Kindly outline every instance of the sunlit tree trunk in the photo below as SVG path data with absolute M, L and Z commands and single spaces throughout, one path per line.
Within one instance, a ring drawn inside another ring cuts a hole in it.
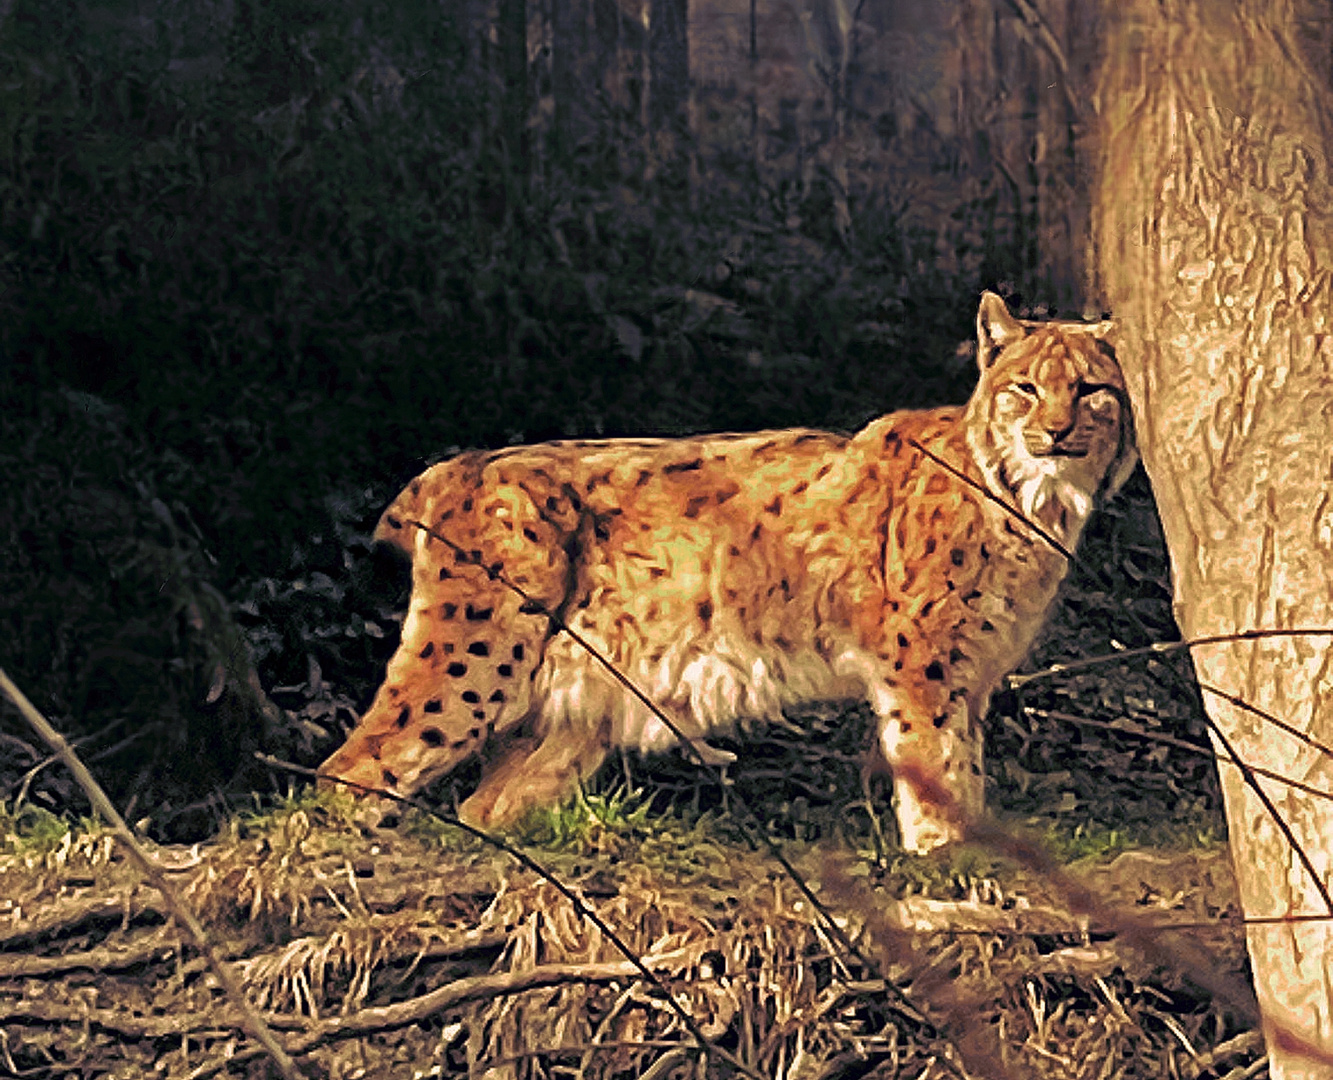
M 1123 328 L 1119 351 L 1132 398 L 1140 445 L 1162 519 L 1171 558 L 1177 620 L 1188 637 L 1259 628 L 1333 627 L 1333 244 L 1327 126 L 1333 107 L 1323 76 L 1306 66 L 1291 0 L 1109 0 L 1105 3 L 1093 275 Z M 1211 718 L 1242 759 L 1326 791 L 1333 790 L 1333 759 L 1254 714 L 1233 706 L 1207 687 L 1237 695 L 1326 745 L 1333 744 L 1333 639 L 1313 636 L 1196 647 L 1194 660 Z M 1333 877 L 1333 802 L 1260 778 L 1274 814 L 1249 788 L 1237 767 L 1221 766 L 1235 870 L 1246 917 L 1327 916 Z M 1333 1077 L 1333 921 L 1251 924 L 1248 943 L 1275 1080 Z M 1279 815 L 1306 856 L 1303 861 L 1274 818 Z

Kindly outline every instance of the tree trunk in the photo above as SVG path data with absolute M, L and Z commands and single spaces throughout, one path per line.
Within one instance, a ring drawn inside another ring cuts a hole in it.
M 648 103 L 648 121 L 653 150 L 649 164 L 668 190 L 683 191 L 686 182 L 688 165 L 685 156 L 688 150 L 690 127 L 688 110 L 690 87 L 688 32 L 688 0 L 649 0 L 648 48 L 650 80 Z
M 508 157 L 508 180 L 510 188 L 525 189 L 529 168 L 527 131 L 529 108 L 527 23 L 527 0 L 499 0 L 497 31 L 500 63 L 505 90 L 502 117 L 502 134 Z
M 1249 628 L 1333 627 L 1333 313 L 1327 118 L 1333 115 L 1328 89 L 1303 59 L 1290 0 L 1118 0 L 1106 3 L 1093 275 L 1123 329 L 1118 349 L 1130 391 L 1141 452 L 1153 485 L 1171 557 L 1177 621 L 1188 638 Z M 1221 765 L 1234 867 L 1248 919 L 1313 915 L 1312 921 L 1251 924 L 1248 943 L 1275 1080 L 1333 1076 L 1333 933 L 1328 892 L 1333 883 L 1333 804 L 1268 779 L 1259 781 L 1270 808 L 1250 789 L 1238 767 Z M 1237 695 L 1326 745 L 1333 744 L 1333 643 L 1328 636 L 1304 636 L 1195 647 L 1193 656 L 1222 755 L 1228 742 L 1241 759 L 1326 791 L 1333 790 L 1333 760 L 1255 713 L 1234 707 L 1207 687 Z

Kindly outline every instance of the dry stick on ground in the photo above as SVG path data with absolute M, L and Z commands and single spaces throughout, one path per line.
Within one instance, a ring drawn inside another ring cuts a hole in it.
M 625 961 L 596 964 L 551 964 L 524 971 L 473 976 L 453 981 L 420 996 L 386 1006 L 369 1007 L 349 1015 L 318 1022 L 296 1015 L 269 1013 L 264 1020 L 271 1029 L 292 1032 L 287 1050 L 299 1055 L 326 1041 L 382 1032 L 413 1024 L 460 1005 L 531 990 L 574 983 L 589 984 L 640 979 L 637 967 Z M 121 1009 L 90 1009 L 36 998 L 0 1004 L 0 1020 L 23 1019 L 92 1026 L 133 1038 L 170 1038 L 231 1032 L 240 1019 L 235 1012 L 180 1012 L 163 1016 L 143 1016 Z M 263 1048 L 255 1047 L 226 1059 L 226 1065 L 265 1054 Z
M 57 903 L 52 909 L 43 911 L 31 919 L 0 931 L 0 945 L 12 948 L 22 943 L 62 932 L 68 932 L 91 920 L 110 917 L 126 922 L 146 914 L 161 916 L 164 920 L 167 913 L 153 903 L 146 903 L 136 897 L 121 894 L 110 897 L 96 897 Z
M 104 946 L 77 953 L 68 953 L 56 956 L 0 956 L 0 979 L 43 977 L 81 970 L 97 973 L 119 971 L 164 958 L 178 951 L 179 946 L 174 937 L 159 932 L 151 940 L 120 948 Z
M 228 997 L 238 1010 L 243 1028 L 260 1042 L 286 1080 L 296 1080 L 301 1074 L 260 1015 L 249 1002 L 241 985 L 216 951 L 204 928 L 190 908 L 178 896 L 168 882 L 165 874 L 146 854 L 123 819 L 95 779 L 71 749 L 63 737 L 31 703 L 4 670 L 0 668 L 0 688 L 43 740 L 58 755 L 87 795 L 95 812 L 107 821 L 114 835 L 125 846 L 127 853 L 157 890 L 174 916 L 191 936 Z
M 708 1039 L 695 1019 L 634 951 L 629 948 L 610 925 L 575 892 L 554 874 L 520 849 L 500 838 L 447 814 L 432 809 L 420 801 L 397 793 L 347 781 L 339 781 L 365 793 L 378 795 L 415 808 L 471 835 L 508 855 L 549 883 L 570 903 L 578 915 L 595 926 L 626 959 L 646 982 L 663 995 L 668 1006 L 678 1017 L 704 1052 L 726 1063 L 744 1075 L 763 1080 L 755 1072 L 729 1052 Z M 318 771 L 299 766 L 256 751 L 256 759 L 291 773 L 316 779 L 322 777 Z

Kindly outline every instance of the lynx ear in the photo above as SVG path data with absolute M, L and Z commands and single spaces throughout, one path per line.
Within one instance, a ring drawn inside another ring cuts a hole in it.
M 978 352 L 977 357 L 979 367 L 983 373 L 989 368 L 997 352 L 1005 346 L 1023 337 L 1025 333 L 1023 325 L 1011 315 L 1004 301 L 995 293 L 986 290 L 982 295 L 977 317 Z

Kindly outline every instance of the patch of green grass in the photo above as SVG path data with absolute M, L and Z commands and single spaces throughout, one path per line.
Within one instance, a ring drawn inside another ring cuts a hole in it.
M 1061 862 L 1071 863 L 1086 859 L 1105 859 L 1127 850 L 1146 848 L 1174 851 L 1210 850 L 1227 843 L 1224 824 L 1214 815 L 1202 809 L 1181 819 L 1166 821 L 1135 827 L 1104 827 L 1092 822 L 1071 823 L 1055 821 L 1045 824 L 1044 843 Z
M 55 849 L 65 842 L 71 831 L 71 825 L 67 818 L 31 804 L 25 804 L 15 812 L 6 803 L 0 803 L 0 851 L 23 854 L 42 854 Z

